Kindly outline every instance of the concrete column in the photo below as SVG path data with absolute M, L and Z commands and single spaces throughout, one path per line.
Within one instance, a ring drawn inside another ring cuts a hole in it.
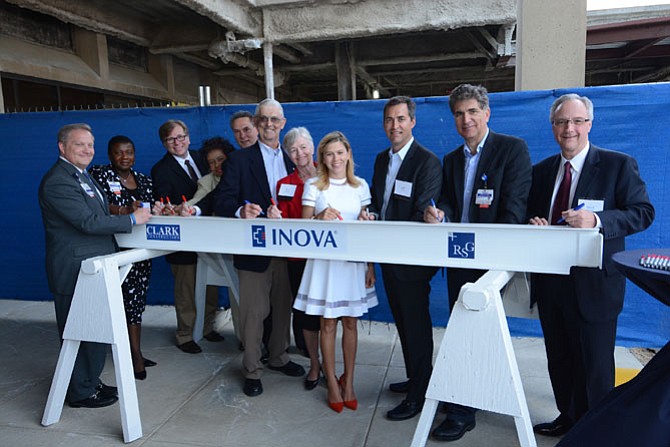
M 585 70 L 587 0 L 517 0 L 517 36 L 515 90 L 528 90 L 579 87 L 584 86 Z
M 338 101 L 351 100 L 356 100 L 356 77 L 355 64 L 353 52 L 353 45 L 346 42 L 338 42 L 335 46 L 335 61 L 337 73 L 338 93 Z
M 109 66 L 107 42 L 105 34 L 100 34 L 80 28 L 75 28 L 73 37 L 74 41 L 75 51 L 78 56 L 100 76 L 101 80 L 109 80 Z
M 266 97 L 270 99 L 275 99 L 274 92 L 274 88 L 275 84 L 274 82 L 273 59 L 273 46 L 271 42 L 263 42 L 264 58 L 265 79 L 266 93 Z
M 168 55 L 157 55 L 149 54 L 148 63 L 148 71 L 165 89 L 168 95 L 172 100 L 176 100 L 176 94 L 173 61 L 172 56 Z

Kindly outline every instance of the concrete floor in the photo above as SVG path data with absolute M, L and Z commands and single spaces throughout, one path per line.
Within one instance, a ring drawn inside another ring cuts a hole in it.
M 405 379 L 402 355 L 395 327 L 391 324 L 362 322 L 359 327 L 359 346 L 356 369 L 356 389 L 360 409 L 336 414 L 326 406 L 326 388 L 322 385 L 311 391 L 305 391 L 301 380 L 267 370 L 263 376 L 264 394 L 250 399 L 242 393 L 241 356 L 230 323 L 224 329 L 225 342 L 219 343 L 200 341 L 204 353 L 196 355 L 182 353 L 174 345 L 175 316 L 173 307 L 156 307 L 147 308 L 143 318 L 143 355 L 159 363 L 148 370 L 148 380 L 136 382 L 144 436 L 130 445 L 152 447 L 164 446 L 173 447 L 185 446 L 370 447 L 409 446 L 419 417 L 396 423 L 386 420 L 383 414 L 400 402 L 401 396 L 388 391 L 388 384 Z M 47 428 L 40 424 L 60 348 L 52 303 L 0 300 L 0 445 L 13 447 L 34 446 L 102 447 L 124 445 L 118 404 L 103 409 L 75 409 L 64 407 L 60 421 Z M 535 338 L 515 338 L 513 343 L 533 424 L 554 419 L 556 412 L 547 372 L 543 340 Z M 457 442 L 448 444 L 428 440 L 427 445 L 480 446 L 506 447 L 519 445 L 512 417 L 486 412 L 478 412 L 476 429 Z M 640 364 L 627 349 L 616 348 L 617 367 L 640 368 Z M 114 385 L 114 372 L 110 354 L 103 377 L 105 383 Z M 555 446 L 554 438 L 537 437 L 537 445 L 543 447 Z M 433 331 L 437 348 L 444 333 L 443 327 Z M 307 359 L 296 354 L 291 358 L 307 367 Z

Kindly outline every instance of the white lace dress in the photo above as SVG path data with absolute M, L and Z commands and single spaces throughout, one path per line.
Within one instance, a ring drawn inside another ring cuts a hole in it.
M 293 308 L 303 311 L 307 314 L 323 316 L 327 318 L 350 317 L 359 317 L 378 304 L 375 288 L 366 289 L 365 285 L 366 263 L 332 260 L 308 259 Z M 316 179 L 311 179 L 306 182 L 302 200 L 303 205 L 314 206 L 316 215 L 329 206 L 339 210 L 344 220 L 357 220 L 361 208 L 370 204 L 371 199 L 368 185 L 362 178 L 357 179 L 362 183 L 357 187 L 353 187 L 343 179 L 331 179 L 329 188 L 320 192 L 313 184 Z

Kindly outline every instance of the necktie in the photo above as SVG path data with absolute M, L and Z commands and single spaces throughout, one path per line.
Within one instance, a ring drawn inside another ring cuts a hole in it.
M 192 180 L 197 183 L 198 179 L 198 177 L 194 169 L 189 160 L 185 160 L 185 164 Z
M 563 178 L 557 192 L 552 209 L 552 214 L 551 225 L 566 225 L 565 222 L 559 224 L 558 221 L 561 217 L 561 212 L 569 209 L 569 201 L 570 191 L 572 180 L 570 161 L 566 161 L 564 167 L 565 169 Z
M 97 198 L 99 199 L 101 203 L 105 204 L 105 200 L 103 197 L 102 193 L 97 188 L 95 183 L 90 175 L 87 170 L 83 170 L 85 171 L 82 171 L 85 178 L 86 178 L 87 182 L 86 181 L 96 194 Z

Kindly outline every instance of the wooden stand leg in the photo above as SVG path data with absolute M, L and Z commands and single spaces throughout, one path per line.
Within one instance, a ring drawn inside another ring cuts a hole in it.
M 80 340 L 64 340 L 60 352 L 55 373 L 52 382 L 41 424 L 44 426 L 48 426 L 59 421 L 64 403 L 67 390 L 80 344 Z

